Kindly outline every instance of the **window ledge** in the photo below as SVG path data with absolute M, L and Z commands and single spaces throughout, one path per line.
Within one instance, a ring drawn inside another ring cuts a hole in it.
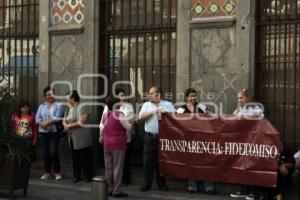
M 191 26 L 195 28 L 212 28 L 229 27 L 231 26 L 236 22 L 237 18 L 236 16 L 225 16 L 223 17 L 213 17 L 199 18 L 201 17 L 192 20 L 191 22 Z
M 84 29 L 83 25 L 59 25 L 57 26 L 52 26 L 51 28 L 50 26 L 48 30 L 51 35 L 58 35 L 75 34 L 79 34 L 83 32 L 84 30 Z

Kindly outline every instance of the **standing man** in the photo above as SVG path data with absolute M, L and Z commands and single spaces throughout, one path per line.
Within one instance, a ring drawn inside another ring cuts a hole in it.
M 161 99 L 162 92 L 160 88 L 155 86 L 152 86 L 149 91 L 148 97 L 150 101 L 144 103 L 139 114 L 139 119 L 145 122 L 144 153 L 143 157 L 144 161 L 144 185 L 141 189 L 142 193 L 150 190 L 152 184 L 154 173 L 156 173 L 156 179 L 157 185 L 159 190 L 165 191 L 169 190 L 166 185 L 166 181 L 164 177 L 160 176 L 159 168 L 158 155 L 158 140 L 159 120 L 161 113 L 168 112 L 174 112 L 176 111 L 172 104 L 169 102 Z
M 12 117 L 15 107 L 15 98 L 10 94 L 8 90 L 9 89 L 8 85 L 9 86 L 8 82 L 6 80 L 2 80 L 0 84 L 0 128 L 0 134 L 11 134 L 12 130 L 12 122 L 11 124 Z

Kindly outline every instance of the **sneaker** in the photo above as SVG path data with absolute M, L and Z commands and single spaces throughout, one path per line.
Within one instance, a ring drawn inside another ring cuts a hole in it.
M 255 195 L 251 194 L 250 194 L 246 196 L 246 200 L 255 200 Z
M 152 189 L 151 188 L 150 186 L 144 186 L 140 188 L 141 193 L 142 192 L 146 192 Z
M 233 194 L 230 194 L 230 197 L 235 198 L 245 198 L 249 195 L 242 194 L 241 192 L 237 192 Z
M 60 173 L 55 173 L 54 175 L 55 177 L 56 182 L 57 181 L 62 179 L 62 177 Z
M 44 173 L 41 177 L 42 180 L 47 180 L 51 178 L 51 174 L 49 173 Z
M 112 197 L 117 198 L 121 198 L 128 197 L 128 194 L 123 192 L 120 192 L 112 195 L 114 196 Z

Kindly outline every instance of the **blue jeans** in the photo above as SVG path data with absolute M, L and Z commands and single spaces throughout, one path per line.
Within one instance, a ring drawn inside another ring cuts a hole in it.
M 51 173 L 52 171 L 52 165 L 54 173 L 60 173 L 60 163 L 58 149 L 59 146 L 60 134 L 56 132 L 54 133 L 40 133 L 41 140 L 43 145 L 44 160 L 45 172 L 47 173 Z
M 214 182 L 204 181 L 203 183 L 205 192 L 208 192 L 215 191 L 215 186 Z M 198 189 L 197 181 L 195 180 L 193 180 L 189 179 L 188 182 L 188 191 L 196 192 Z

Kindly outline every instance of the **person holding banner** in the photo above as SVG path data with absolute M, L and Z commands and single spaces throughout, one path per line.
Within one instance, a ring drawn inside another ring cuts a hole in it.
M 295 158 L 290 154 L 290 151 L 284 149 L 279 158 L 279 167 L 277 179 L 277 187 L 274 189 L 274 193 L 276 200 L 282 200 L 286 187 L 288 184 L 292 175 L 295 170 L 295 166 L 296 162 Z
M 177 109 L 177 113 L 206 113 L 207 109 L 205 105 L 199 103 L 198 105 L 197 100 L 197 93 L 193 88 L 189 88 L 185 90 L 184 96 L 186 104 Z M 215 186 L 213 182 L 203 181 L 205 192 L 212 194 L 216 193 L 215 192 Z M 191 193 L 197 192 L 198 188 L 197 183 L 197 181 L 189 179 L 188 182 L 188 192 Z
M 164 177 L 160 176 L 159 168 L 158 155 L 158 142 L 159 126 L 158 128 L 159 123 L 158 121 L 162 113 L 167 112 L 175 112 L 176 110 L 170 102 L 161 99 L 162 91 L 159 87 L 152 86 L 149 91 L 148 97 L 149 101 L 144 103 L 139 114 L 139 119 L 145 122 L 145 126 L 144 127 L 145 131 L 144 142 L 144 153 L 143 157 L 144 171 L 144 186 L 140 190 L 143 192 L 150 191 L 152 183 L 154 174 L 156 171 L 156 181 L 158 186 L 158 190 L 167 191 L 168 189 L 166 185 L 166 181 Z
M 264 114 L 262 108 L 256 105 L 253 104 L 255 103 L 250 103 L 251 101 L 251 97 L 247 89 L 244 89 L 237 92 L 237 101 L 238 107 L 234 112 L 233 114 L 237 116 L 241 116 L 260 117 L 264 117 Z M 240 191 L 229 195 L 233 198 L 244 198 L 247 200 L 255 200 L 255 193 L 256 188 L 252 186 L 249 186 L 241 185 Z

